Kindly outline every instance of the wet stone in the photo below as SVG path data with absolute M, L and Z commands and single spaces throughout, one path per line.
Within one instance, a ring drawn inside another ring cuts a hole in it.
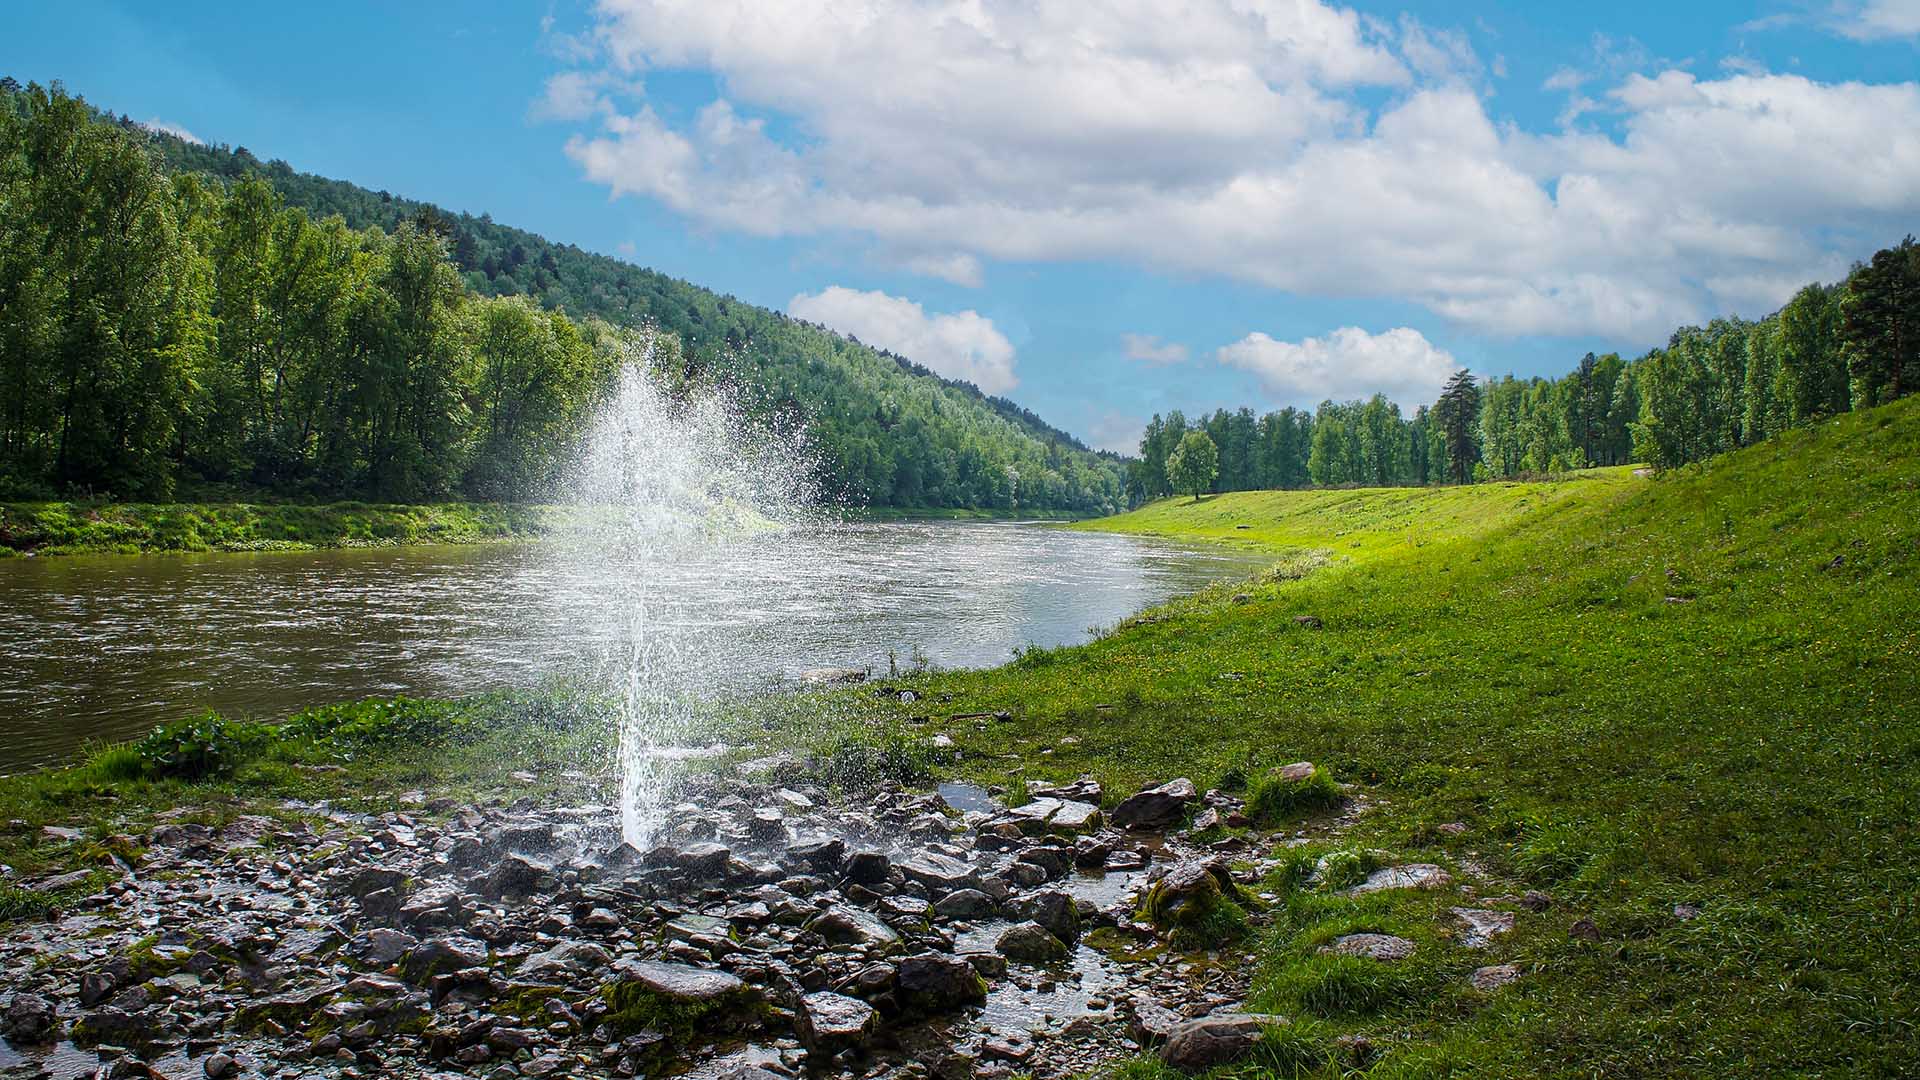
M 969 961 L 932 952 L 902 959 L 897 966 L 896 991 L 903 1005 L 911 1011 L 930 1013 L 945 1012 L 986 998 L 986 986 Z
M 1188 1072 L 1197 1072 L 1239 1061 L 1248 1056 L 1260 1040 L 1265 1027 L 1287 1024 L 1285 1017 L 1260 1014 L 1224 1014 L 1188 1021 L 1173 1029 L 1160 1052 L 1161 1060 L 1171 1067 Z
M 821 1058 L 829 1058 L 843 1050 L 867 1045 L 877 1029 L 878 1017 L 875 1009 L 864 1001 L 829 991 L 819 991 L 805 995 L 795 1013 L 796 1032 L 809 1052 Z
M 976 919 L 991 915 L 997 906 L 992 898 L 977 889 L 962 889 L 949 894 L 941 899 L 933 908 L 940 917 L 947 919 Z
M 1038 923 L 1029 921 L 1013 925 L 999 937 L 995 947 L 999 953 L 1016 962 L 1040 965 L 1060 962 L 1068 957 L 1069 949 L 1063 941 Z

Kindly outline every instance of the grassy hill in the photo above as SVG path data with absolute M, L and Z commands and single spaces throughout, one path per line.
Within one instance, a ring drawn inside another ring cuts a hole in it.
M 1539 888 L 1553 901 L 1484 953 L 1458 947 L 1445 906 L 1463 901 L 1414 892 L 1344 900 L 1281 878 L 1252 1004 L 1315 1022 L 1299 1029 L 1310 1066 L 1338 1033 L 1366 1034 L 1386 1056 L 1368 1075 L 1737 1076 L 1897 1076 L 1920 1068 L 1916 1041 L 1920 874 L 1920 719 L 1920 400 L 1842 418 L 1654 479 L 1611 470 L 1563 482 L 1412 491 L 1247 493 L 1162 502 L 1087 527 L 1253 543 L 1275 553 L 1277 568 L 1263 579 L 1149 611 L 1088 646 L 1030 653 L 1001 670 L 936 674 L 919 687 L 946 715 L 1007 711 L 1007 720 L 948 724 L 980 777 L 1015 781 L 1096 773 L 1114 790 L 1181 775 L 1235 789 L 1274 765 L 1308 758 L 1378 796 L 1348 841 L 1359 860 L 1441 862 L 1488 896 Z M 1421 943 L 1419 960 L 1394 969 L 1316 954 L 1335 932 L 1398 932 Z M 1469 970 L 1506 960 L 1523 968 L 1519 982 L 1491 996 L 1466 987 Z M 867 717 L 886 722 L 889 706 L 863 705 Z M 1594 941 L 1569 934 L 1585 918 Z

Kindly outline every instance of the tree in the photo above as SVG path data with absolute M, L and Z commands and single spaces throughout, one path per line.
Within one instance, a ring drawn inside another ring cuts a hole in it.
M 1478 458 L 1478 449 L 1475 438 L 1479 424 L 1480 394 L 1475 378 L 1469 371 L 1462 369 L 1451 377 L 1434 409 L 1434 419 L 1441 436 L 1446 456 L 1447 468 L 1455 483 L 1466 483 Z
M 1877 252 L 1867 265 L 1857 268 L 1848 280 L 1842 304 L 1841 344 L 1852 383 L 1852 400 L 1857 407 L 1872 407 L 1920 389 L 1920 244 L 1910 235 L 1898 246 Z
M 1203 431 L 1192 431 L 1185 434 L 1166 462 L 1168 483 L 1176 493 L 1189 493 L 1197 501 L 1200 494 L 1208 490 L 1219 473 L 1219 455 L 1216 443 Z

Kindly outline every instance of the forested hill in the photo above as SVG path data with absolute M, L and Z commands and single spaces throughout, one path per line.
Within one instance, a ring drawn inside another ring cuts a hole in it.
M 528 296 L 549 310 L 605 320 L 617 327 L 654 326 L 677 337 L 688 376 L 725 379 L 758 411 L 804 418 L 822 458 L 826 486 L 857 504 L 911 508 L 1042 509 L 1104 514 L 1125 502 L 1123 461 L 1112 454 L 1099 454 L 1011 401 L 983 394 L 970 384 L 944 379 L 918 364 L 819 327 L 631 264 L 476 216 L 306 173 L 280 160 L 263 161 L 247 148 L 196 144 L 140 127 L 121 115 L 93 114 L 144 149 L 160 170 L 175 175 L 199 174 L 226 188 L 249 176 L 264 180 L 285 203 L 317 221 L 338 215 L 349 228 L 395 234 L 404 228 L 439 237 L 466 290 L 477 297 Z M 3 83 L 8 115 L 25 117 L 34 95 L 11 80 Z

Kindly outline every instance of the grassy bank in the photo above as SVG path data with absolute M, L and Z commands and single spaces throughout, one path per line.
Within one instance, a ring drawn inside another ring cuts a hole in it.
M 1654 480 L 1609 470 L 1562 482 L 1432 490 L 1251 493 L 1167 502 L 1088 526 L 1257 545 L 1275 558 L 1265 576 L 1152 609 L 1085 647 L 1030 651 L 1003 669 L 916 675 L 888 684 L 917 691 L 911 703 L 864 687 L 736 702 L 740 754 L 813 746 L 828 780 L 921 775 L 931 765 L 993 783 L 1099 775 L 1113 800 L 1136 784 L 1179 776 L 1253 795 L 1276 816 L 1246 839 L 1263 846 L 1291 814 L 1289 795 L 1261 785 L 1268 768 L 1306 758 L 1368 793 L 1373 807 L 1338 845 L 1299 848 L 1261 888 L 1276 898 L 1256 912 L 1262 957 L 1249 1006 L 1294 1017 L 1290 1033 L 1238 1076 L 1894 1077 L 1917 1071 L 1920 860 L 1920 722 L 1920 398 L 1842 419 Z M 173 745 L 106 749 L 78 768 L 0 781 L 0 818 L 26 823 L 0 840 L 0 859 L 29 873 L 105 859 L 126 822 L 178 803 L 221 814 L 324 794 L 379 808 L 409 789 L 515 792 L 517 768 L 558 783 L 583 761 L 605 761 L 605 721 L 590 704 L 490 699 L 322 711 L 269 735 L 240 729 L 225 767 L 196 777 L 172 773 Z M 1484 949 L 1468 949 L 1449 910 L 1461 894 L 1408 891 L 1349 897 L 1303 880 L 1322 855 L 1339 881 L 1382 863 L 1438 862 L 1485 897 L 1540 889 L 1550 900 Z M 1335 935 L 1391 932 L 1417 943 L 1415 957 L 1395 965 L 1319 952 Z M 1469 987 L 1466 973 L 1496 962 L 1517 965 L 1519 981 L 1492 994 Z M 40 823 L 88 822 L 86 839 L 52 847 L 35 839 Z M 0 918 L 43 910 L 59 898 L 0 896 Z M 958 743 L 957 763 L 927 753 L 934 733 Z M 1159 1070 L 1144 1059 L 1121 1070 L 1143 1080 Z M 1365 1036 L 1375 1052 L 1360 1056 L 1340 1037 Z
M 437 543 L 455 544 L 531 538 L 550 528 L 557 508 L 526 504 L 477 504 L 387 505 L 352 503 L 308 505 L 226 503 L 214 504 L 51 503 L 0 503 L 0 554 L 43 554 L 288 550 Z
M 1907 400 L 1651 480 L 1612 470 L 1570 481 L 1436 490 L 1242 494 L 1164 502 L 1086 527 L 1255 543 L 1275 553 L 1277 568 L 1255 583 L 1206 593 L 1148 613 L 1088 646 L 1027 653 L 1009 667 L 908 680 L 920 699 L 909 707 L 849 695 L 841 726 L 882 732 L 918 713 L 961 745 L 968 771 L 985 780 L 1066 779 L 1090 771 L 1117 789 L 1179 775 L 1241 791 L 1270 767 L 1306 757 L 1377 793 L 1380 805 L 1356 827 L 1355 860 L 1439 861 L 1487 892 L 1543 889 L 1554 905 L 1482 953 L 1461 949 L 1427 893 L 1349 900 L 1272 883 L 1281 892 L 1252 1005 L 1303 1019 L 1305 1072 L 1334 1077 L 1333 1038 L 1365 1034 L 1385 1054 L 1368 1075 L 1733 1076 L 1897 1076 L 1919 1069 L 1920 951 L 1889 943 L 1919 941 L 1920 720 L 1920 401 Z M 1422 943 L 1421 962 L 1390 970 L 1316 952 L 1332 935 L 1361 929 L 1400 933 Z M 1465 988 L 1465 972 L 1504 960 L 1521 965 L 1522 980 L 1494 996 Z

